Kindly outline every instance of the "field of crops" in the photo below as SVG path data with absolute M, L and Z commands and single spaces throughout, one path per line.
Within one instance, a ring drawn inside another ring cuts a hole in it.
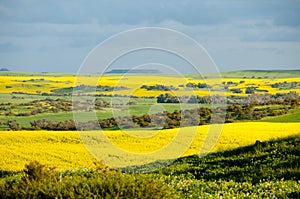
M 95 159 L 88 151 L 82 143 L 77 132 L 37 131 L 21 131 L 17 132 L 3 131 L 0 134 L 0 153 L 1 158 L 0 167 L 1 170 L 19 170 L 23 168 L 25 164 L 33 160 L 37 160 L 44 164 L 62 169 L 89 167 L 93 167 L 93 163 Z M 284 124 L 278 123 L 248 123 L 225 124 L 219 139 L 212 151 L 219 151 L 255 143 L 256 139 L 262 141 L 285 136 L 299 134 L 300 123 L 288 123 Z M 131 136 L 120 131 L 104 131 L 110 141 L 122 149 L 126 151 L 139 154 L 152 152 L 160 149 L 164 146 L 171 142 L 174 137 L 177 133 L 178 129 L 172 129 L 170 130 L 162 130 L 158 132 L 151 130 L 138 131 L 134 130 L 126 132 L 131 134 Z M 205 135 L 209 126 L 201 126 L 199 127 L 188 127 L 180 129 L 187 137 L 192 135 L 195 130 L 197 130 L 197 134 L 191 145 L 183 155 L 199 154 Z M 147 163 L 152 160 L 132 159 L 129 157 L 115 157 L 118 158 L 127 158 L 123 161 L 128 165 Z M 104 156 L 114 155 L 115 150 L 105 148 L 105 144 L 96 149 L 100 151 L 106 150 L 103 156 L 104 161 L 108 158 L 109 161 L 113 161 L 115 159 Z M 184 148 L 183 143 L 175 143 L 174 148 Z M 169 156 L 167 155 L 159 157 L 152 157 L 159 159 L 165 159 Z M 142 137 L 154 135 L 148 138 L 133 137 L 134 134 Z M 93 134 L 102 132 L 90 132 Z M 109 162 L 111 164 L 115 162 Z
M 300 78 L 295 77 L 289 78 L 276 78 L 266 76 L 241 77 L 225 77 L 221 79 L 212 78 L 202 79 L 202 80 L 195 77 L 190 78 L 186 77 L 170 75 L 170 76 L 140 76 L 129 75 L 123 76 L 117 75 L 91 76 L 51 76 L 31 75 L 15 76 L 11 75 L 9 76 L 1 76 L 0 85 L 0 93 L 14 93 L 19 92 L 33 94 L 49 94 L 54 92 L 54 90 L 83 85 L 88 86 L 97 86 L 97 85 L 113 87 L 125 87 L 124 89 L 100 90 L 90 90 L 84 93 L 96 94 L 115 95 L 148 96 L 156 97 L 161 94 L 166 93 L 178 96 L 189 95 L 196 95 L 201 96 L 223 94 L 224 86 L 227 90 L 226 95 L 234 95 L 243 96 L 247 94 L 245 92 L 248 87 L 255 87 L 258 94 L 268 93 L 273 94 L 280 92 L 281 93 L 286 93 L 292 91 L 300 92 L 300 85 L 291 83 L 296 82 L 300 82 Z M 146 90 L 140 87 L 146 85 L 157 85 L 172 86 L 176 89 L 164 90 Z M 198 84 L 209 84 L 213 89 L 192 89 L 185 85 L 189 83 Z M 233 90 L 240 89 L 239 92 L 231 92 L 232 88 Z M 280 83 L 280 86 L 273 86 L 277 83 Z

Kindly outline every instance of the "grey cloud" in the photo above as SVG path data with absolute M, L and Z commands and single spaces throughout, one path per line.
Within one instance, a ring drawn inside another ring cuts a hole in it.
M 270 19 L 274 20 L 274 24 L 283 25 L 300 25 L 300 20 L 299 7 L 300 5 L 299 1 L 273 1 L 261 0 L 247 1 L 235 0 L 231 1 L 215 0 L 207 0 L 203 1 L 193 0 L 179 0 L 175 1 L 169 0 L 109 0 L 75 1 L 45 0 L 41 1 L 35 0 L 21 1 L 11 0 L 0 2 L 1 9 L 0 18 L 3 21 L 34 23 L 40 22 L 51 23 L 67 23 L 71 24 L 86 23 L 92 20 L 97 20 L 99 24 L 124 24 L 157 23 L 167 20 L 174 20 L 187 25 L 206 24 L 218 24 L 228 22 L 236 18 L 243 19 L 247 18 L 258 19 Z
M 251 63 L 257 63 L 261 60 L 243 59 L 249 52 L 243 52 L 244 46 L 237 47 L 232 45 L 229 41 L 240 41 L 248 43 L 277 42 L 279 50 L 283 42 L 287 42 L 291 44 L 288 48 L 299 45 L 300 37 L 300 1 L 284 0 L 255 0 L 251 1 L 241 0 L 200 0 L 103 0 L 63 0 L 0 0 L 0 64 L 5 63 L 9 65 L 42 65 L 46 63 L 49 67 L 53 65 L 58 69 L 65 70 L 65 66 L 79 65 L 81 60 L 77 57 L 82 57 L 95 46 L 108 37 L 121 31 L 132 28 L 146 26 L 155 26 L 171 28 L 185 33 L 201 42 L 216 42 L 217 46 L 211 49 L 215 57 L 222 57 L 220 63 L 228 66 L 231 64 L 235 66 Z M 298 55 L 293 55 L 299 48 L 281 54 L 281 58 L 273 55 L 282 52 L 258 46 L 256 50 L 248 51 L 252 53 L 261 51 L 270 55 L 260 59 L 267 63 L 281 62 L 292 60 L 299 64 Z M 217 48 L 223 48 L 222 41 L 229 42 L 228 46 L 229 50 L 225 52 L 218 52 Z M 229 57 L 236 52 L 241 54 L 232 57 L 242 57 L 236 63 Z M 260 57 L 259 53 L 254 56 Z
M 4 43 L 0 43 L 0 52 L 11 52 L 20 51 L 21 49 L 20 47 L 10 42 L 2 42 Z

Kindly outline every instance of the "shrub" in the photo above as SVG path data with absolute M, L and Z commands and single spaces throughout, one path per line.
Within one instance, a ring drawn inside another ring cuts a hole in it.
M 113 170 L 103 165 L 97 165 L 97 170 L 83 170 L 56 175 L 53 169 L 49 169 L 37 162 L 29 163 L 24 170 L 24 177 L 20 179 L 14 178 L 6 178 L 4 183 L 0 181 L 0 198 L 80 198 L 178 198 L 173 189 L 171 188 L 161 180 L 153 178 L 149 176 L 143 175 L 124 174 L 118 171 Z
M 25 181 L 40 180 L 46 178 L 52 177 L 53 178 L 55 177 L 55 173 L 54 169 L 56 168 L 52 167 L 47 168 L 45 165 L 38 163 L 40 162 L 34 161 L 26 165 L 25 164 L 24 174 L 25 174 L 23 178 Z
M 246 89 L 245 93 L 248 94 L 254 94 L 256 90 L 256 88 L 254 87 L 250 87 L 246 88 Z

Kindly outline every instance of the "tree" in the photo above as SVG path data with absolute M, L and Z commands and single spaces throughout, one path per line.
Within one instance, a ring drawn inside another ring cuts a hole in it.
M 250 87 L 246 88 L 246 89 L 245 93 L 248 94 L 254 94 L 256 90 L 256 88 L 252 86 L 253 87 Z

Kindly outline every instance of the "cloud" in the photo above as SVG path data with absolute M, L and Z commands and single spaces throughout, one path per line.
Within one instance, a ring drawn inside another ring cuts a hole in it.
M 20 48 L 12 43 L 10 42 L 2 42 L 4 43 L 0 43 L 0 52 L 15 52 L 20 50 Z
M 100 25 L 105 25 L 128 24 L 153 23 L 157 23 L 168 20 L 174 20 L 186 25 L 209 24 L 219 24 L 232 21 L 234 19 L 266 19 L 273 20 L 274 24 L 291 26 L 300 25 L 300 12 L 299 14 L 300 3 L 296 1 L 284 0 L 271 2 L 267 0 L 242 1 L 238 0 L 229 1 L 217 0 L 206 0 L 202 1 L 194 0 L 179 0 L 175 1 L 165 0 L 154 0 L 150 1 L 146 0 L 91 0 L 87 2 L 83 0 L 74 1 L 46 0 L 41 1 L 37 0 L 31 0 L 23 1 L 12 0 L 8 1 L 2 1 L 0 5 L 0 17 L 3 21 L 27 23 L 63 23 L 73 24 L 86 23 L 96 19 Z
M 95 46 L 105 39 L 115 34 L 128 29 L 146 26 L 153 26 L 169 28 L 182 32 L 190 36 L 208 48 L 219 64 L 228 67 L 243 65 L 254 66 L 260 63 L 271 65 L 275 65 L 283 60 L 288 64 L 300 66 L 300 58 L 291 49 L 299 53 L 300 31 L 300 2 L 288 0 L 269 1 L 265 0 L 244 1 L 236 0 L 227 1 L 219 0 L 179 0 L 175 1 L 167 0 L 96 0 L 86 1 L 32 0 L 22 1 L 14 0 L 0 1 L 0 65 L 39 65 L 56 66 L 57 70 L 64 70 L 70 66 L 79 65 L 86 54 Z M 250 54 L 259 57 L 256 59 L 247 59 Z M 239 61 L 231 59 L 237 54 L 240 56 Z

